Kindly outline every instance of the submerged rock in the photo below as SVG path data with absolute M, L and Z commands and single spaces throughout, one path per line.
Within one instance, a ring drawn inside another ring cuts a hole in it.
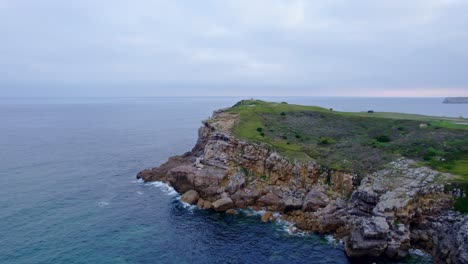
M 272 212 L 269 211 L 267 212 L 266 213 L 262 215 L 261 220 L 263 222 L 269 222 L 274 220 L 274 216 Z
M 234 209 L 229 209 L 224 213 L 231 215 L 236 215 L 237 213 L 238 212 Z

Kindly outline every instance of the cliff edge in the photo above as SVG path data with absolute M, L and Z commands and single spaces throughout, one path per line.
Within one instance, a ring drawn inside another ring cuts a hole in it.
M 262 221 L 272 221 L 278 211 L 281 217 L 295 224 L 297 228 L 325 234 L 333 234 L 344 241 L 347 255 L 354 258 L 365 257 L 385 257 L 397 259 L 405 257 L 411 248 L 420 248 L 432 254 L 436 263 L 468 263 L 468 217 L 452 210 L 457 200 L 467 196 L 454 182 L 463 182 L 464 177 L 435 170 L 443 158 L 447 163 L 464 161 L 466 150 L 467 130 L 450 128 L 446 121 L 423 119 L 409 119 L 369 116 L 365 113 L 340 113 L 325 109 L 249 100 L 240 102 L 233 107 L 215 112 L 211 118 L 205 121 L 199 131 L 199 139 L 192 151 L 171 158 L 159 167 L 140 172 L 137 177 L 146 181 L 162 181 L 168 183 L 183 195 L 182 200 L 197 205 L 202 209 L 233 212 L 232 209 L 250 207 L 269 211 L 262 217 Z M 398 150 L 409 143 L 435 139 L 444 141 L 445 148 L 438 145 L 426 145 L 420 154 L 419 147 L 407 147 L 408 155 L 404 156 Z M 462 142 L 462 146 L 451 146 L 450 142 Z

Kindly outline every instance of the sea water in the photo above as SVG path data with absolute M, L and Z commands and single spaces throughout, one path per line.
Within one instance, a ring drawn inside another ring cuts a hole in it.
M 25 99 L 3 98 L 0 102 L 0 263 L 260 263 L 352 263 L 344 253 L 343 244 L 329 236 L 325 237 L 312 234 L 292 235 L 284 222 L 261 224 L 260 215 L 246 211 L 234 216 L 201 210 L 181 203 L 179 195 L 169 186 L 159 183 L 144 183 L 135 179 L 137 172 L 163 163 L 169 156 L 183 153 L 191 149 L 197 140 L 197 130 L 202 120 L 208 118 L 214 110 L 232 105 L 241 98 L 59 98 Z M 454 116 L 468 115 L 467 105 L 441 105 L 441 99 L 275 98 L 264 99 L 316 105 L 348 111 L 403 111 L 422 114 Z M 431 258 L 416 251 L 410 257 L 397 263 L 428 263 Z

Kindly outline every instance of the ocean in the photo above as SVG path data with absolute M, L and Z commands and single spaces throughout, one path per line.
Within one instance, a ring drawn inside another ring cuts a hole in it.
M 170 156 L 186 152 L 194 146 L 201 121 L 209 117 L 214 110 L 232 105 L 241 98 L 210 97 L 202 98 L 0 98 L 0 263 L 238 263 L 354 263 L 345 256 L 342 243 L 331 238 L 310 234 L 290 234 L 287 223 L 261 223 L 259 215 L 248 210 L 234 216 L 199 210 L 181 203 L 178 194 L 164 184 L 136 182 L 135 177 L 138 171 L 161 164 Z M 346 111 L 385 111 L 459 117 L 468 117 L 468 105 L 444 105 L 441 98 L 262 98 L 269 100 L 321 106 Z M 415 251 L 411 256 L 400 262 L 379 261 L 383 263 L 427 263 L 431 261 L 428 256 Z

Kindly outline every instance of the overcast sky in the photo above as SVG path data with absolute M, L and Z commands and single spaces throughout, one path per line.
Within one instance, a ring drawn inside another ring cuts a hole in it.
M 468 0 L 463 0 L 330 0 L 324 1 L 276 0 L 192 0 L 180 1 L 134 0 L 0 0 L 0 96 L 136 96 L 201 95 L 297 95 L 322 96 L 468 96 Z

